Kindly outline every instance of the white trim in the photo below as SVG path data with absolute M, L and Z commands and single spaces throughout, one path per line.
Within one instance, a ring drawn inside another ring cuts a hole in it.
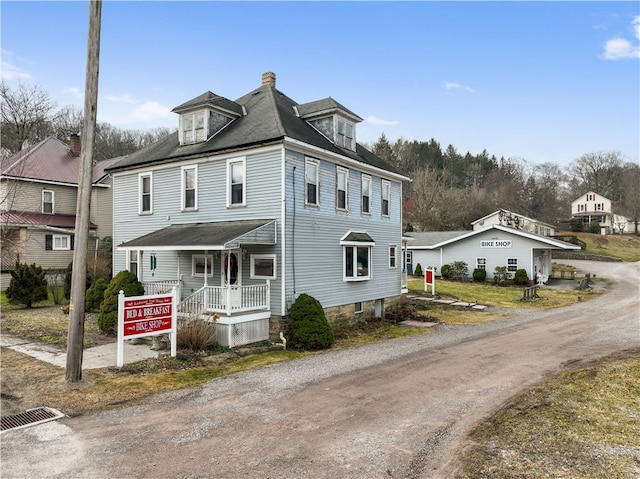
M 242 207 L 246 206 L 247 188 L 246 165 L 246 156 L 241 156 L 243 157 L 230 158 L 226 160 L 226 206 L 229 208 Z M 239 203 L 232 203 L 232 166 L 239 163 L 240 163 L 242 172 L 242 201 Z
M 55 191 L 53 190 L 43 189 L 41 195 L 41 213 L 44 214 L 51 214 L 51 215 L 55 214 Z M 45 193 L 50 193 L 51 195 L 51 212 L 45 212 L 44 210 L 45 200 L 44 202 Z
M 388 247 L 388 258 L 387 265 L 389 269 L 397 269 L 398 267 L 398 245 L 396 244 L 389 244 Z M 391 251 L 392 247 L 394 250 L 394 254 L 393 256 L 394 260 L 394 264 L 392 267 L 391 262 Z
M 304 171 L 304 205 L 312 207 L 320 207 L 320 160 L 313 158 L 305 156 Z M 316 169 L 315 180 L 316 196 L 315 203 L 311 203 L 308 201 L 307 178 L 307 164 L 314 164 Z
M 57 251 L 67 251 L 71 250 L 71 236 L 69 235 L 52 235 L 52 250 Z M 66 247 L 56 247 L 56 239 L 61 240 L 66 240 Z
M 361 172 L 360 191 L 360 210 L 362 215 L 371 216 L 372 204 L 371 192 L 372 190 L 372 176 Z M 368 211 L 364 211 L 363 207 L 365 202 L 363 201 L 364 195 L 364 191 L 363 186 L 365 178 L 368 179 L 369 186 L 368 189 Z
M 273 280 L 277 279 L 277 258 L 275 254 L 250 254 L 250 279 L 268 279 Z M 255 260 L 259 259 L 268 259 L 272 260 L 273 268 L 273 275 L 270 276 L 258 275 L 255 274 Z
M 138 173 L 138 215 L 149 215 L 153 214 L 153 171 L 148 171 L 144 173 Z M 143 211 L 143 179 L 147 177 L 149 178 L 149 205 L 150 209 Z
M 196 273 L 195 263 L 197 259 L 205 259 L 205 271 L 209 270 L 209 273 L 205 276 L 209 277 L 213 277 L 214 269 L 214 262 L 213 264 L 214 259 L 212 254 L 192 254 L 192 264 L 191 277 L 204 277 L 205 273 Z
M 337 211 L 342 212 L 349 212 L 349 200 L 348 202 L 349 194 L 349 169 L 338 165 L 336 165 L 336 185 L 335 194 L 336 204 L 335 206 Z M 344 187 L 345 199 L 345 203 L 344 207 L 339 207 L 339 199 L 338 195 L 339 191 L 339 178 L 341 174 L 343 174 L 345 183 Z
M 198 164 L 195 165 L 181 166 L 181 203 L 180 207 L 181 211 L 198 211 Z M 185 203 L 186 201 L 186 191 L 185 172 L 189 170 L 194 170 L 194 206 L 190 207 L 186 207 Z
M 384 218 L 391 218 L 391 181 L 381 178 L 381 216 Z M 385 214 L 383 209 L 384 199 L 385 185 L 388 189 L 387 208 L 387 213 Z
M 369 243 L 355 242 L 355 244 L 347 243 L 341 243 L 342 245 L 343 254 L 342 267 L 343 281 L 348 282 L 366 281 L 372 279 L 372 250 L 373 246 Z M 366 248 L 368 257 L 367 275 L 360 276 L 358 275 L 357 266 L 358 248 Z M 353 248 L 352 254 L 353 268 L 354 276 L 346 276 L 346 270 L 347 248 Z

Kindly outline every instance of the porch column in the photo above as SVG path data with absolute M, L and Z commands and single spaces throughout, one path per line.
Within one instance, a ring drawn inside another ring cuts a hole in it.
M 208 309 L 209 303 L 208 277 L 208 252 L 206 249 L 204 252 L 205 263 L 204 274 L 204 305 L 205 309 Z M 211 266 L 213 269 L 213 262 Z

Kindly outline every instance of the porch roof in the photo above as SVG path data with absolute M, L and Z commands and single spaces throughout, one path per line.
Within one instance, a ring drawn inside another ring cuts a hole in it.
M 175 224 L 120 244 L 117 248 L 121 250 L 165 250 L 178 251 L 221 250 L 238 248 L 244 245 L 250 244 L 271 245 L 276 244 L 276 220 L 271 219 L 267 220 L 244 220 L 203 223 Z

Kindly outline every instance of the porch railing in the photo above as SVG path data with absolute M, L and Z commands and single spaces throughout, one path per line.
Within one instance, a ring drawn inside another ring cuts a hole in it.
M 270 310 L 270 283 L 256 285 L 223 287 L 217 286 L 205 286 L 198 290 L 181 302 L 178 308 L 179 313 L 195 314 L 208 313 L 218 313 L 227 315 L 231 315 L 235 313 L 257 310 Z
M 143 281 L 143 286 L 145 290 L 145 295 L 165 294 L 171 292 L 174 286 L 178 288 L 178 297 L 180 297 L 180 282 L 177 280 L 163 280 L 161 281 Z

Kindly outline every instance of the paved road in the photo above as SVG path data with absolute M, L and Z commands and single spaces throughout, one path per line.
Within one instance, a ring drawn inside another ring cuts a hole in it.
M 439 327 L 439 333 L 324 354 L 216 380 L 202 387 L 158 396 L 144 405 L 61 420 L 2 434 L 2 478 L 111 478 L 281 478 L 450 478 L 452 459 L 472 426 L 493 412 L 522 389 L 566 368 L 622 351 L 640 350 L 640 264 L 574 262 L 580 269 L 617 281 L 603 297 L 557 310 L 521 314 L 516 318 L 491 324 L 459 327 Z

